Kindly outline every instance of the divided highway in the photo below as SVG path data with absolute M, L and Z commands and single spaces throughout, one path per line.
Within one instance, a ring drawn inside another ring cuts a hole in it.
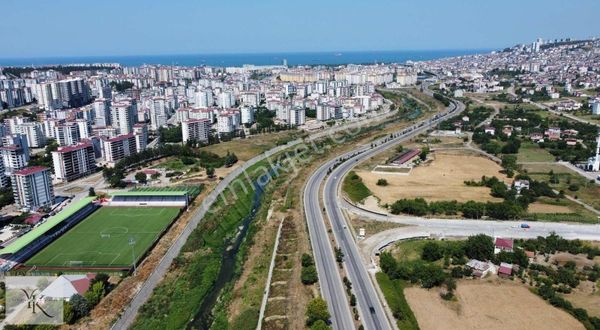
M 357 298 L 357 305 L 362 324 L 367 329 L 391 329 L 392 320 L 388 319 L 374 286 L 361 259 L 359 252 L 351 232 L 347 228 L 345 218 L 337 202 L 337 197 L 343 176 L 358 162 L 365 160 L 395 144 L 421 133 L 432 127 L 450 115 L 458 114 L 464 110 L 464 104 L 453 100 L 447 111 L 425 120 L 372 143 L 372 147 L 368 146 L 361 147 L 324 164 L 310 177 L 304 191 L 304 204 L 311 242 L 316 261 L 322 295 L 327 302 L 332 316 L 332 324 L 335 329 L 353 329 L 353 319 L 350 312 L 348 298 L 346 297 L 322 214 L 320 204 L 321 197 L 320 188 L 326 178 L 323 194 L 324 206 L 331 225 L 335 240 L 344 253 L 344 266 L 349 279 L 353 285 L 353 291 Z

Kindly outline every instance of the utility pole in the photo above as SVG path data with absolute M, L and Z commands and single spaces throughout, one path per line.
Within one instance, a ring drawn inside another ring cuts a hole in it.
M 136 264 L 134 248 L 136 242 L 134 238 L 130 236 L 128 242 L 132 249 L 132 262 L 134 271 L 133 274 L 136 275 Z

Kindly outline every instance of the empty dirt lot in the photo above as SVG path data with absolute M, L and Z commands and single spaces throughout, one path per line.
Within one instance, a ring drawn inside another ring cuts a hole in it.
M 406 298 L 417 319 L 419 326 L 422 330 L 479 329 L 497 330 L 514 329 L 584 329 L 583 325 L 567 313 L 552 306 L 523 286 L 505 282 L 460 281 L 456 290 L 457 301 L 449 302 L 442 300 L 437 289 L 428 290 L 420 288 L 409 288 L 405 290 Z
M 490 195 L 490 189 L 486 187 L 469 187 L 464 184 L 464 180 L 480 180 L 483 175 L 488 177 L 495 176 L 509 184 L 513 181 L 500 172 L 501 167 L 489 159 L 475 155 L 444 151 L 433 153 L 429 156 L 435 159 L 431 162 L 417 167 L 408 175 L 376 174 L 366 170 L 357 170 L 356 173 L 362 178 L 364 183 L 382 203 L 392 203 L 398 199 L 422 197 L 429 201 L 450 200 L 454 199 L 460 202 L 465 202 L 470 200 L 481 201 L 501 201 L 501 199 L 495 198 Z M 382 178 L 387 180 L 389 186 L 377 186 L 376 181 Z

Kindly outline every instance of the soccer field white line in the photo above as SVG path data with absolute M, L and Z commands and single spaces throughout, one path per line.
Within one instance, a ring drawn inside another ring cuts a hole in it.
M 114 264 L 117 259 L 121 257 L 121 252 L 109 252 L 87 251 L 83 251 L 75 253 L 60 253 L 56 255 L 52 258 L 43 264 L 52 265 L 54 260 L 68 259 L 63 257 L 73 256 L 77 256 L 89 254 L 94 254 L 98 256 L 103 255 L 112 255 L 114 256 L 111 262 L 106 265 L 110 266 Z M 96 261 L 86 260 L 81 258 L 77 259 L 74 258 L 70 260 L 66 260 L 61 264 L 64 266 L 72 266 L 72 262 L 79 262 L 83 265 L 90 266 L 96 264 Z

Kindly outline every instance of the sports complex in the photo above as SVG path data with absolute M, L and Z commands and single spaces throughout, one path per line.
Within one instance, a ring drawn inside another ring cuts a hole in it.
M 184 190 L 154 190 L 132 191 L 114 193 L 108 198 L 89 197 L 73 203 L 31 230 L 0 251 L 0 256 L 3 260 L 2 269 L 7 270 L 39 272 L 50 271 L 129 271 L 142 260 L 161 236 L 188 205 L 190 198 L 190 191 Z

